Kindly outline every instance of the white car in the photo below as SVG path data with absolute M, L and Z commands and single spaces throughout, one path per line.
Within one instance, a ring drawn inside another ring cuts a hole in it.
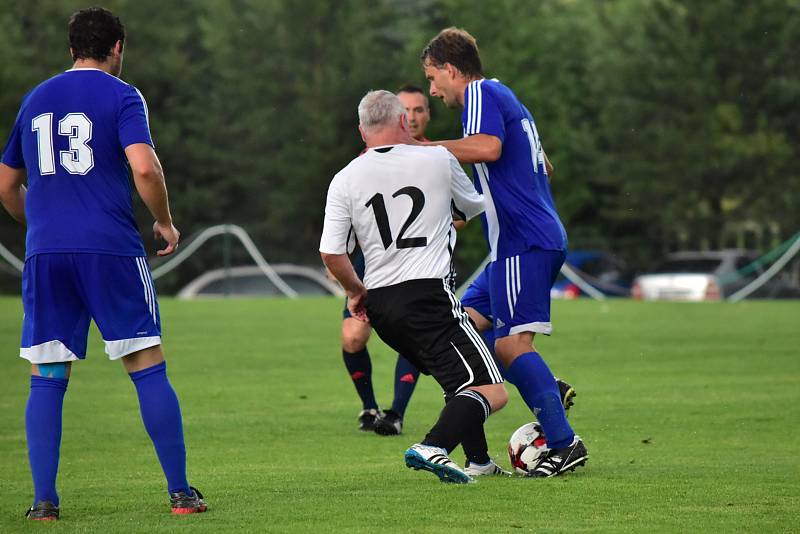
M 635 278 L 631 291 L 634 298 L 644 300 L 678 300 L 689 301 L 718 300 L 736 291 L 754 279 L 762 270 L 758 267 L 754 268 L 750 265 L 757 259 L 758 255 L 737 248 L 717 251 L 688 251 L 672 253 L 651 272 Z

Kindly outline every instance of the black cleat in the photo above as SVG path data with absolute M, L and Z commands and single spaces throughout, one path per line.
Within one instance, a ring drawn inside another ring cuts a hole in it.
M 559 390 L 560 395 L 564 409 L 568 416 L 569 409 L 574 405 L 574 398 L 577 394 L 573 387 L 568 383 L 560 379 L 556 379 Z
M 577 467 L 585 465 L 588 460 L 588 453 L 582 440 L 576 435 L 571 445 L 567 447 L 556 449 L 550 449 L 539 459 L 535 467 L 531 470 L 527 476 L 533 477 L 546 478 L 557 476 L 570 471 L 574 471 Z
M 381 418 L 376 421 L 374 428 L 375 433 L 386 436 L 394 435 L 398 435 L 402 433 L 403 419 L 398 413 L 392 410 L 386 410 Z
M 25 513 L 26 517 L 31 520 L 42 521 L 50 521 L 59 519 L 59 507 L 55 506 L 51 501 L 38 501 Z
M 359 430 L 366 432 L 373 432 L 375 429 L 377 421 L 379 421 L 382 415 L 379 409 L 366 409 L 361 411 L 358 417 L 359 426 Z
M 207 508 L 207 504 L 203 499 L 202 494 L 195 487 L 189 487 L 191 494 L 181 491 L 174 493 L 170 493 L 170 502 L 172 514 L 176 514 L 181 515 L 206 512 Z

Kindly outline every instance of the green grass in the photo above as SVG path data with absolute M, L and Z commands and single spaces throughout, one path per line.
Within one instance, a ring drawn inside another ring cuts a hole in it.
M 163 477 L 139 418 L 134 389 L 119 363 L 107 362 L 96 331 L 91 334 L 89 360 L 75 364 L 66 400 L 59 486 L 63 517 L 57 525 L 28 524 L 21 517 L 32 496 L 23 425 L 29 367 L 16 357 L 22 309 L 15 298 L 0 299 L 0 344 L 6 359 L 0 374 L 0 532 L 37 531 L 91 532 L 244 531 L 295 532 L 414 532 L 739 531 L 793 531 L 800 525 L 800 465 L 798 443 L 800 415 L 800 303 L 750 302 L 739 304 L 651 304 L 632 302 L 558 302 L 554 304 L 555 337 L 539 340 L 539 348 L 557 375 L 573 382 L 579 393 L 570 421 L 586 441 L 591 458 L 587 466 L 566 477 L 548 480 L 486 479 L 469 486 L 446 486 L 429 474 L 405 469 L 401 456 L 406 446 L 422 438 L 441 408 L 441 393 L 431 378 L 423 378 L 409 408 L 404 436 L 388 438 L 357 432 L 355 417 L 360 407 L 341 361 L 338 345 L 340 303 L 337 299 L 185 302 L 162 300 L 165 343 L 171 379 L 182 401 L 191 481 L 205 492 L 211 507 L 207 514 L 176 518 L 168 514 Z M 506 466 L 505 444 L 512 431 L 531 418 L 512 385 L 509 406 L 486 423 L 491 452 Z M 376 337 L 370 342 L 379 401 L 390 402 L 394 356 Z

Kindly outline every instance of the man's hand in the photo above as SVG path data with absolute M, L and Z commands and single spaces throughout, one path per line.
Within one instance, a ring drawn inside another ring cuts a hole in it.
M 155 221 L 153 227 L 154 238 L 157 240 L 163 239 L 167 244 L 165 248 L 157 251 L 157 256 L 165 256 L 174 252 L 177 248 L 180 237 L 180 233 L 173 224 L 165 225 Z
M 351 315 L 358 320 L 365 322 L 369 322 L 369 318 L 367 317 L 365 305 L 366 304 L 367 292 L 366 288 L 362 285 L 360 291 L 355 293 L 347 293 L 348 300 L 347 307 Z
M 356 274 L 349 258 L 345 253 L 335 254 L 320 252 L 322 260 L 325 265 L 343 287 L 348 298 L 347 307 L 353 317 L 364 322 L 369 322 L 366 312 L 366 305 L 367 290 Z

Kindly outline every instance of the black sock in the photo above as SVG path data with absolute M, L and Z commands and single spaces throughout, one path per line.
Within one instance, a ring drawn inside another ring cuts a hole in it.
M 436 425 L 430 430 L 422 444 L 440 447 L 445 449 L 449 453 L 460 443 L 466 439 L 470 445 L 473 455 L 477 455 L 480 448 L 480 439 L 483 435 L 483 450 L 488 458 L 486 443 L 483 428 L 484 423 L 490 413 L 489 404 L 481 394 L 471 390 L 464 390 L 453 397 L 448 401 L 441 413 Z
M 398 355 L 395 372 L 394 399 L 391 409 L 402 418 L 416 385 L 420 372 L 413 364 L 401 355 Z
M 377 409 L 378 407 L 374 394 L 371 376 L 372 372 L 371 360 L 367 349 L 366 348 L 356 353 L 351 353 L 344 350 L 342 352 L 344 362 L 363 405 L 363 409 Z
M 483 425 L 481 425 L 478 432 L 471 432 L 463 438 L 461 444 L 467 460 L 472 463 L 484 465 L 491 460 L 488 453 L 488 446 Z
M 463 436 L 461 444 L 467 459 L 470 463 L 484 465 L 490 461 L 485 433 L 483 423 L 475 428 L 470 428 L 468 432 Z M 491 409 L 488 400 L 479 392 L 472 390 L 466 390 L 461 393 L 467 395 L 477 400 L 483 405 L 487 407 L 486 412 L 486 418 L 491 413 Z

